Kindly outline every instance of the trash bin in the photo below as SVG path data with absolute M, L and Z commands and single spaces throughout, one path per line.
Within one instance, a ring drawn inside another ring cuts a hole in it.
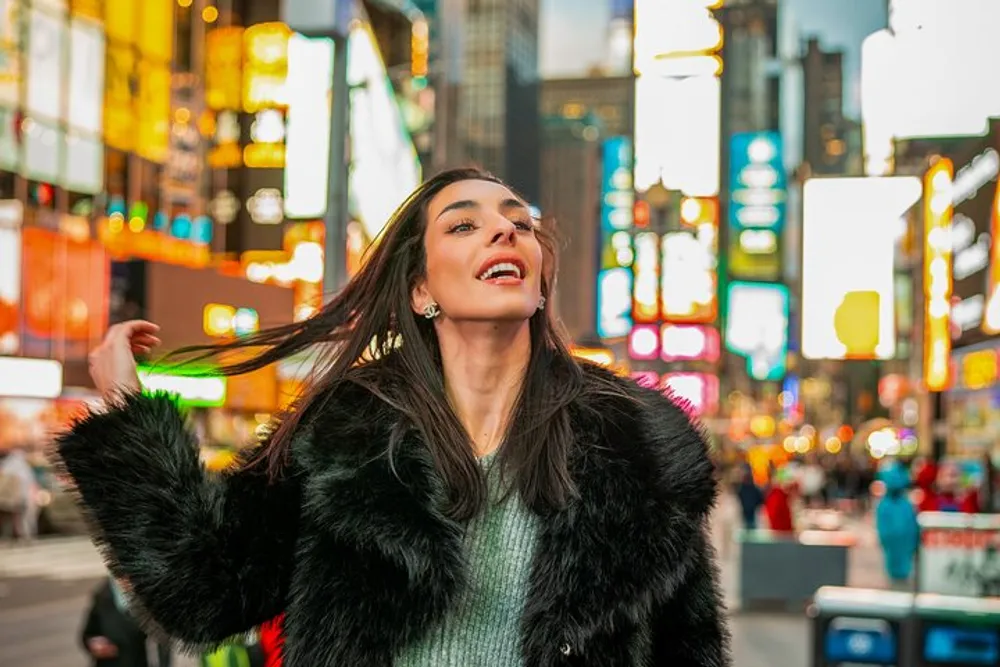
M 911 667 L 910 617 L 914 606 L 914 596 L 910 593 L 843 587 L 823 587 L 816 592 L 808 613 L 812 621 L 812 667 L 863 667 L 876 666 Z
M 1000 599 L 920 594 L 915 597 L 913 627 L 916 658 L 913 664 L 917 667 L 994 667 L 1000 663 Z

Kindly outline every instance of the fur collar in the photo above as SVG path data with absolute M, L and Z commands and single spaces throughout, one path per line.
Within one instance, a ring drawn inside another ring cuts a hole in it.
M 305 480 L 301 540 L 286 625 L 288 665 L 389 665 L 390 656 L 441 619 L 461 589 L 467 571 L 462 548 L 462 526 L 440 513 L 445 491 L 419 435 L 406 433 L 390 466 L 383 449 L 400 421 L 395 410 L 360 387 L 338 392 L 312 423 L 312 437 L 300 439 L 292 455 Z M 627 664 L 628 637 L 638 632 L 654 605 L 665 603 L 697 564 L 694 548 L 715 495 L 713 472 L 702 437 L 679 408 L 665 398 L 620 379 L 621 385 L 639 404 L 615 396 L 595 396 L 574 404 L 572 426 L 578 440 L 569 465 L 581 495 L 563 510 L 543 515 L 522 625 L 522 643 L 529 665 L 561 664 L 566 655 L 597 652 L 608 659 L 600 664 Z

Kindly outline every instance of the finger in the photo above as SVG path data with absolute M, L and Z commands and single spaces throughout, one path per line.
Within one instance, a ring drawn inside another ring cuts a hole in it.
M 153 336 L 144 335 L 144 336 L 133 337 L 130 341 L 132 345 L 141 345 L 151 347 L 161 344 L 161 340 Z
M 151 351 L 150 347 L 140 345 L 136 345 L 132 344 L 131 350 L 133 354 L 147 354 Z
M 159 331 L 160 327 L 154 323 L 143 320 L 132 320 L 116 325 L 117 330 L 116 335 L 120 337 L 130 338 L 140 334 L 152 334 Z

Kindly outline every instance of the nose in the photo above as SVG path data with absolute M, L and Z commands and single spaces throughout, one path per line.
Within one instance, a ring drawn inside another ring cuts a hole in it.
M 515 224 L 504 216 L 499 215 L 495 218 L 497 220 L 490 239 L 490 245 L 514 245 L 516 237 L 516 228 Z

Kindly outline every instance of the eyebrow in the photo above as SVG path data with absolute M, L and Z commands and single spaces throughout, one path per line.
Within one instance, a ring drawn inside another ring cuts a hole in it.
M 445 214 L 454 210 L 472 210 L 481 208 L 481 204 L 473 200 L 460 200 L 451 203 L 444 207 L 437 217 L 438 220 Z M 521 201 L 514 198 L 506 198 L 500 202 L 500 209 L 518 208 L 517 209 L 527 210 L 529 208 Z

